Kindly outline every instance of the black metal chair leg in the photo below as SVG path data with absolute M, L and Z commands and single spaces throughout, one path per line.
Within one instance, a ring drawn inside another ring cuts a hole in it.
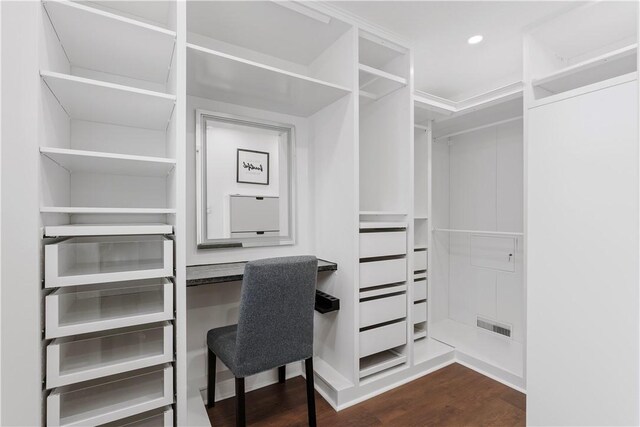
M 216 355 L 208 348 L 208 357 L 207 376 L 208 380 L 207 385 L 207 407 L 210 408 L 215 406 L 215 394 L 216 372 Z
M 285 365 L 278 367 L 278 375 L 279 383 L 285 383 L 286 379 L 286 365 Z
M 316 427 L 316 411 L 315 407 L 314 374 L 312 357 L 305 360 L 306 376 L 308 415 L 309 427 Z
M 235 378 L 236 400 L 236 423 L 237 427 L 246 427 L 245 406 L 245 383 L 244 378 Z

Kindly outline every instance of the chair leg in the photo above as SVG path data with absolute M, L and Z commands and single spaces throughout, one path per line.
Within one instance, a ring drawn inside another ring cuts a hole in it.
M 244 378 L 235 378 L 236 400 L 236 427 L 246 427 L 245 406 L 245 383 Z
M 278 375 L 279 383 L 285 383 L 286 379 L 286 365 L 285 365 L 278 367 Z
M 216 355 L 208 348 L 208 355 L 207 376 L 208 380 L 207 385 L 207 407 L 210 408 L 215 406 L 215 395 L 216 373 Z
M 316 416 L 314 382 L 314 373 L 313 366 L 312 357 L 305 360 L 306 376 L 308 415 L 309 427 L 316 427 Z

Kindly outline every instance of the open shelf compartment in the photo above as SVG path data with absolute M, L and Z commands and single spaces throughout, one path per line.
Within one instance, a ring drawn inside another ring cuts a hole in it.
M 55 291 L 45 297 L 45 308 L 46 338 L 49 339 L 108 330 L 165 321 L 173 319 L 173 283 L 166 279 L 151 279 L 143 281 L 127 282 L 110 285 L 89 285 L 79 288 L 62 288 Z
M 553 94 L 564 92 L 591 84 L 637 71 L 637 44 L 633 44 L 567 67 L 532 80 L 532 84 L 534 88 L 541 88 Z
M 176 97 L 168 94 L 60 73 L 42 70 L 40 75 L 70 118 L 95 122 L 149 129 L 166 130 L 174 108 Z
M 96 334 L 85 336 L 55 339 L 47 347 L 47 369 L 46 382 L 49 389 L 158 365 L 173 362 L 173 325 L 166 323 L 156 326 L 123 330 L 107 335 L 100 335 Z
M 165 365 L 162 369 L 144 370 L 137 375 L 123 374 L 110 378 L 108 382 L 93 381 L 76 386 L 68 386 L 55 389 L 47 398 L 47 426 L 96 426 L 111 422 L 162 407 L 173 403 L 173 368 L 169 365 Z
M 45 0 L 43 4 L 71 66 L 80 67 L 151 82 L 165 84 L 167 80 L 175 44 L 176 32 L 127 18 L 76 2 L 55 0 Z M 118 40 L 127 40 L 119 44 Z
M 187 91 L 189 95 L 255 108 L 303 117 L 307 117 L 352 92 L 348 88 L 245 59 L 189 43 L 187 47 Z
M 41 147 L 39 152 L 64 168 L 71 173 L 80 172 L 135 176 L 162 177 L 170 173 L 175 167 L 176 163 L 175 159 L 133 155 L 58 148 L 45 147 Z
M 407 79 L 369 66 L 364 64 L 359 64 L 359 87 L 362 95 L 366 98 L 377 100 L 403 87 L 408 85 Z
M 169 406 L 133 416 L 110 423 L 105 424 L 101 427 L 174 427 L 174 416 L 173 409 Z
M 399 348 L 387 350 L 364 357 L 359 360 L 359 375 L 360 379 L 364 378 L 383 371 L 405 363 L 407 360 L 407 356 L 401 353 Z
M 76 237 L 45 246 L 45 287 L 50 288 L 79 285 L 156 278 L 173 276 L 173 241 L 165 236 L 157 235 L 150 236 L 134 236 Z

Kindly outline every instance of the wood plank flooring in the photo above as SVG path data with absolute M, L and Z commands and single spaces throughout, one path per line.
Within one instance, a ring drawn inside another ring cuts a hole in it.
M 453 364 L 445 368 L 339 412 L 335 411 L 316 391 L 317 420 L 319 426 L 431 426 L 525 426 L 525 395 L 458 364 Z M 247 424 L 258 426 L 307 426 L 307 414 L 305 384 L 303 377 L 296 377 L 283 384 L 275 384 L 246 394 Z M 231 398 L 216 403 L 208 412 L 211 423 L 214 427 L 235 425 L 235 399 Z

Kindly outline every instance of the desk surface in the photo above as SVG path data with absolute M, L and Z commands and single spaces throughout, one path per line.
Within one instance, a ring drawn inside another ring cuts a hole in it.
M 241 281 L 243 278 L 244 270 L 246 262 L 236 262 L 232 263 L 225 263 L 190 266 L 187 267 L 187 278 L 186 283 L 187 287 L 226 282 Z M 337 271 L 337 264 L 326 260 L 318 259 L 318 272 L 329 271 Z

